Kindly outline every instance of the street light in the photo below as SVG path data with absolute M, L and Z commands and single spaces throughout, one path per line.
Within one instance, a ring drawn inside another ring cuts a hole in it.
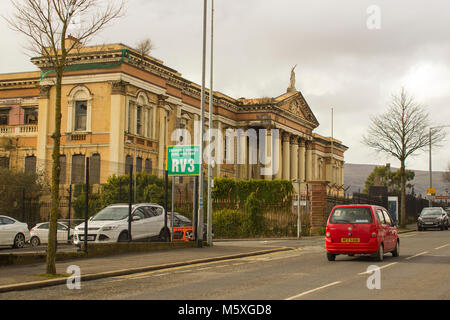
M 135 145 L 134 150 L 134 163 L 133 167 L 134 175 L 134 203 L 136 203 L 136 167 L 137 157 L 136 159 L 137 153 L 137 148 Z M 131 145 L 134 143 L 130 140 L 126 140 L 125 144 L 126 143 L 127 145 Z M 131 172 L 130 173 L 131 175 Z
M 431 190 L 432 186 L 432 142 L 431 133 L 432 129 L 436 129 L 450 127 L 450 125 L 443 125 L 439 126 L 431 127 L 429 129 L 429 187 Z M 431 199 L 430 197 L 429 205 L 431 208 Z

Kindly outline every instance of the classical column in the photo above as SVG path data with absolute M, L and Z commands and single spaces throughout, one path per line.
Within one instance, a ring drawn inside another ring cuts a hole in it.
M 296 136 L 292 136 L 291 139 L 290 144 L 291 142 L 290 149 L 290 171 L 291 179 L 297 179 L 299 178 L 298 173 L 299 166 L 298 161 L 299 157 L 298 152 L 299 147 L 298 142 L 298 137 Z
M 247 135 L 243 134 L 243 135 L 238 136 L 239 142 L 238 152 L 238 156 L 239 178 L 242 179 L 247 180 L 248 178 L 247 174 L 249 165 L 248 162 L 248 154 L 247 139 Z M 244 132 L 247 130 L 243 128 Z
M 128 115 L 125 111 L 126 107 L 126 83 L 121 81 L 113 82 L 111 89 L 110 120 L 110 133 L 109 156 L 109 174 L 123 174 L 125 171 L 124 161 L 125 161 L 124 139 L 125 125 L 128 121 Z
M 290 180 L 290 134 L 288 133 L 284 133 L 283 136 L 283 162 L 282 160 L 283 166 L 283 175 L 282 175 L 284 180 Z
M 265 171 L 264 179 L 269 181 L 274 179 L 273 178 L 273 171 L 274 173 L 273 166 L 274 164 L 272 150 L 272 133 L 271 129 L 267 129 L 266 134 L 264 149 L 262 153 L 262 156 L 267 163 L 263 164 L 264 168 L 263 170 Z
M 37 170 L 45 172 L 51 172 L 51 170 L 46 171 L 47 149 L 48 136 L 49 116 L 49 110 L 50 106 L 49 103 L 51 86 L 41 86 L 39 96 L 39 109 L 38 126 L 37 149 L 37 155 L 36 153 L 37 161 Z
M 278 169 L 278 170 L 274 172 L 275 178 L 277 180 L 281 180 L 283 176 L 283 171 L 282 152 L 282 133 L 280 129 L 279 132 L 277 139 L 278 149 L 279 150 L 272 150 L 274 151 L 273 154 L 274 158 L 276 157 L 277 159 L 273 159 L 273 161 L 277 161 L 278 167 L 273 169 Z
M 299 163 L 299 173 L 298 175 L 301 182 L 304 182 L 306 178 L 306 165 L 305 167 L 306 161 L 306 145 L 305 140 L 301 138 L 299 144 L 298 165 Z
M 167 127 L 166 123 L 168 119 L 167 118 L 167 111 L 165 105 L 165 100 L 169 97 L 161 95 L 158 96 L 159 100 L 158 110 L 159 114 L 159 133 L 158 137 L 159 141 L 159 150 L 158 165 L 159 175 L 162 176 L 165 170 L 165 159 L 167 140 Z
M 312 148 L 313 148 L 312 142 L 308 141 L 306 144 L 306 156 L 305 171 L 306 169 L 305 177 L 306 181 L 311 181 L 313 178 L 313 170 L 312 166 L 313 156 L 313 152 Z

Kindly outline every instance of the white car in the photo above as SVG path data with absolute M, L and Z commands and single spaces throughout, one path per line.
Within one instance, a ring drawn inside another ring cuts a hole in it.
M 104 208 L 88 220 L 88 232 L 87 241 L 99 243 L 112 242 L 121 242 L 128 241 L 128 222 L 129 206 L 126 204 L 115 204 Z M 164 230 L 164 209 L 161 205 L 147 203 L 132 205 L 132 210 L 131 237 L 133 241 L 145 241 L 154 238 L 162 240 L 170 239 L 170 223 L 169 218 L 167 224 L 168 230 Z M 85 228 L 84 222 L 75 228 L 74 241 L 74 245 L 80 245 L 84 242 Z
M 23 248 L 26 243 L 30 240 L 30 233 L 27 224 L 18 221 L 10 217 L 4 216 L 0 216 L 0 245 L 11 246 L 14 248 Z
M 30 242 L 32 246 L 37 246 L 41 244 L 48 244 L 49 222 L 44 223 L 40 223 L 33 227 L 30 231 L 30 238 L 31 236 Z M 68 226 L 58 222 L 57 227 L 57 243 L 66 243 L 73 240 L 74 230 L 70 228 L 70 237 L 68 241 L 68 234 L 69 230 Z

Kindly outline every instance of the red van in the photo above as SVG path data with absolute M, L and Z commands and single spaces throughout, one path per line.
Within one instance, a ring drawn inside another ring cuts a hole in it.
M 337 255 L 342 254 L 350 255 L 361 254 L 370 254 L 374 256 L 377 261 L 382 261 L 384 253 L 391 252 L 394 257 L 399 256 L 399 240 L 397 227 L 393 220 L 386 209 L 382 207 L 373 205 L 340 205 L 333 208 L 329 217 L 326 229 L 326 245 L 327 257 L 329 261 L 334 261 Z

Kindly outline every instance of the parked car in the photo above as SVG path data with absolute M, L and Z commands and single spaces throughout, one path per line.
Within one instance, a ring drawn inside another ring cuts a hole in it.
M 192 227 L 193 224 L 191 220 L 183 215 L 180 214 L 176 212 L 174 214 L 174 227 Z M 207 240 L 207 225 L 208 224 L 204 223 L 203 228 L 203 240 Z M 176 233 L 174 235 L 174 240 L 182 236 Z M 171 213 L 168 213 L 169 219 L 171 219 Z M 212 234 L 214 237 L 214 227 L 212 230 Z M 192 234 L 187 235 L 187 236 L 192 238 Z
M 121 242 L 128 241 L 128 220 L 129 208 L 128 204 L 116 204 L 106 207 L 89 219 L 88 224 L 88 236 L 87 241 L 94 242 Z M 144 241 L 152 239 L 166 240 L 170 235 L 170 230 L 164 230 L 164 208 L 160 205 L 149 203 L 143 203 L 141 204 L 136 204 L 132 206 L 132 212 L 131 237 L 133 241 Z M 85 228 L 84 222 L 75 228 L 74 239 L 74 244 L 79 245 L 84 242 Z
M 0 245 L 12 246 L 14 248 L 23 248 L 30 239 L 30 233 L 28 227 L 26 223 L 19 222 L 19 221 L 10 217 L 4 216 L 0 216 Z
M 48 244 L 49 222 L 44 223 L 40 223 L 34 226 L 30 231 L 30 242 L 32 246 L 37 246 L 41 244 Z M 68 226 L 58 222 L 57 225 L 57 242 L 62 243 L 73 242 L 74 228 L 69 230 Z
M 439 207 L 427 207 L 423 208 L 417 220 L 417 226 L 419 231 L 425 230 L 428 228 L 438 228 L 441 230 L 448 230 L 449 224 L 449 217 L 447 213 L 443 208 Z
M 399 257 L 400 243 L 397 227 L 394 221 L 385 208 L 379 206 L 369 205 L 341 205 L 333 208 L 329 217 L 326 229 L 326 245 L 327 257 L 329 261 L 334 261 L 337 255 L 345 254 L 351 256 L 357 254 L 370 254 L 378 260 L 382 262 L 384 253 L 391 252 L 394 257 Z

